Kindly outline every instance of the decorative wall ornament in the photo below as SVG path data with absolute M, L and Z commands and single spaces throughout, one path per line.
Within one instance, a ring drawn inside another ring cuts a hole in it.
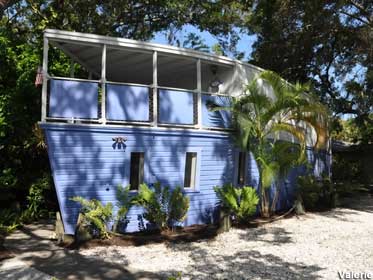
M 127 137 L 113 137 L 112 139 L 115 143 L 119 144 L 123 144 L 127 141 Z

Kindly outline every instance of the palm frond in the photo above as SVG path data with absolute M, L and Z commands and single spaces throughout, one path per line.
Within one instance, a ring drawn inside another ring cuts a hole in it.
M 286 123 L 274 123 L 270 131 L 271 133 L 280 132 L 286 132 L 295 137 L 296 137 L 299 142 L 300 145 L 305 145 L 306 133 L 305 135 L 306 131 L 303 128 L 292 124 Z

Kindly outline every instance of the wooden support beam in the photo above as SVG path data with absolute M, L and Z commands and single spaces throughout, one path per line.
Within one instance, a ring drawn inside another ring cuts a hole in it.
M 101 77 L 101 121 L 104 126 L 106 123 L 106 53 L 107 49 L 105 44 L 104 43 L 102 50 Z
M 197 65 L 196 63 L 197 73 L 197 127 L 198 129 L 202 129 L 202 93 L 201 95 L 202 87 L 201 66 L 201 59 L 197 59 Z
M 70 77 L 73 78 L 74 78 L 74 71 L 75 73 L 74 64 L 74 60 L 72 59 L 70 59 Z
M 153 120 L 152 124 L 155 128 L 158 124 L 158 89 L 157 64 L 157 58 L 158 56 L 157 51 L 154 51 L 153 54 Z
M 43 56 L 42 73 L 43 77 L 42 88 L 42 92 L 41 107 L 42 105 L 41 112 L 41 121 L 45 123 L 47 116 L 47 101 L 48 81 L 48 55 L 49 47 L 48 38 L 44 37 L 43 46 Z

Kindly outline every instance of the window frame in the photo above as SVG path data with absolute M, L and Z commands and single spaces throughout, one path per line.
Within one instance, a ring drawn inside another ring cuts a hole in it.
M 127 147 L 125 153 L 127 154 L 125 162 L 125 174 L 123 182 L 123 185 L 126 186 L 130 185 L 131 177 L 130 179 L 131 173 L 131 154 L 134 153 L 143 153 L 144 155 L 144 164 L 143 171 L 144 173 L 143 178 L 143 182 L 147 184 L 149 177 L 150 179 L 148 164 L 149 157 L 149 153 L 147 149 L 143 149 L 139 148 L 135 149 L 129 149 Z M 131 189 L 130 192 L 137 193 L 139 189 Z
M 195 192 L 200 192 L 200 179 L 201 159 L 201 153 L 202 149 L 200 148 L 189 148 L 191 149 L 187 149 L 183 152 L 182 159 L 182 166 L 181 164 L 182 172 L 181 180 L 184 192 L 192 193 Z M 195 175 L 194 186 L 186 188 L 185 187 L 185 172 L 187 156 L 187 153 L 194 153 L 196 154 Z
M 247 184 L 248 178 L 248 152 L 243 151 L 239 150 L 236 150 L 235 167 L 234 181 L 234 185 L 240 186 L 244 186 Z M 240 155 L 242 154 L 245 156 L 244 161 L 244 166 L 245 166 L 244 170 L 244 174 L 243 183 L 241 183 L 239 182 L 240 170 Z

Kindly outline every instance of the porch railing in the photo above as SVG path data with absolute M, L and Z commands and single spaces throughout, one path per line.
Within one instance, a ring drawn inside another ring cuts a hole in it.
M 230 102 L 229 97 L 216 95 L 189 90 L 165 87 L 157 87 L 157 94 L 153 95 L 153 87 L 148 85 L 126 83 L 110 82 L 103 84 L 98 80 L 89 80 L 59 77 L 53 77 L 49 79 L 47 121 L 63 121 L 73 123 L 100 123 L 115 124 L 126 124 L 152 126 L 155 122 L 158 126 L 169 126 L 191 128 L 199 128 L 199 122 L 203 128 L 218 129 L 229 128 L 230 120 L 230 115 L 227 111 L 212 112 L 208 110 L 208 101 L 227 106 Z M 103 111 L 102 100 L 102 95 L 105 90 L 106 97 Z M 156 114 L 153 113 L 154 96 L 156 100 Z M 154 115 L 158 116 L 156 122 L 153 119 Z M 200 106 L 201 112 L 197 112 Z
M 106 77 L 106 44 L 102 49 L 102 57 L 101 78 L 96 80 L 59 77 L 52 77 L 48 75 L 48 38 L 44 37 L 43 71 L 42 110 L 42 121 L 52 121 L 76 123 L 119 124 L 150 126 L 165 126 L 201 129 L 228 129 L 230 122 L 230 116 L 228 112 L 212 112 L 208 110 L 207 105 L 208 99 L 223 105 L 229 103 L 229 97 L 203 92 L 201 84 L 201 59 L 196 59 L 197 79 L 197 88 L 194 90 L 166 87 L 158 85 L 157 56 L 157 51 L 153 51 L 153 83 L 149 85 L 108 81 Z

